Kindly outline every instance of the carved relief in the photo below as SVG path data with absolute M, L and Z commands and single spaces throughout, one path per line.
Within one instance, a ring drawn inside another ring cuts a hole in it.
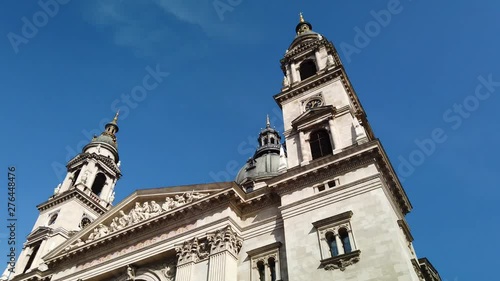
M 180 195 L 175 195 L 174 198 L 167 196 L 165 202 L 161 205 L 154 201 L 138 202 L 136 202 L 133 208 L 126 214 L 123 209 L 119 211 L 119 215 L 112 219 L 108 226 L 101 224 L 96 227 L 89 235 L 85 241 L 85 243 L 90 242 L 127 227 L 156 216 L 160 215 L 160 214 L 197 200 L 209 195 L 208 193 L 187 192 Z M 73 249 L 82 245 L 77 246 L 77 241 L 65 249 Z
M 228 226 L 223 229 L 219 230 L 218 229 L 215 233 L 209 234 L 207 238 L 210 243 L 211 249 L 211 254 L 214 254 L 223 251 L 227 250 L 236 256 L 237 256 L 242 246 L 242 239 L 232 230 L 230 226 Z
M 334 270 L 339 269 L 343 272 L 345 270 L 347 266 L 353 265 L 359 261 L 359 256 L 355 256 L 351 257 L 341 257 L 335 260 L 325 264 L 324 267 L 325 270 Z
M 194 239 L 186 241 L 182 244 L 175 247 L 177 253 L 178 259 L 178 264 L 181 265 L 190 262 L 197 262 L 204 259 L 208 257 L 209 251 L 208 241 L 205 240 L 199 241 L 198 238 L 194 238 Z

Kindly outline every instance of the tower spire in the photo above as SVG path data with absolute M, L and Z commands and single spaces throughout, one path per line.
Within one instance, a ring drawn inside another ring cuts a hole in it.
M 300 21 L 301 23 L 305 22 L 303 15 L 303 13 L 301 12 L 299 13 Z
M 118 120 L 119 114 L 119 110 L 118 110 L 115 115 L 112 121 L 110 122 L 116 125 Z
M 266 128 L 270 128 L 270 121 L 269 116 L 267 113 L 266 120 Z

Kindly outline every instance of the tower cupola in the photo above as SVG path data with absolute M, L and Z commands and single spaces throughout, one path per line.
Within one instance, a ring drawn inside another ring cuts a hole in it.
M 235 181 L 239 184 L 243 185 L 249 191 L 264 186 L 263 182 L 268 179 L 278 175 L 286 170 L 287 166 L 285 153 L 281 143 L 281 138 L 277 130 L 271 127 L 269 116 L 266 117 L 266 127 L 260 131 L 258 139 L 258 146 L 255 153 L 240 170 Z

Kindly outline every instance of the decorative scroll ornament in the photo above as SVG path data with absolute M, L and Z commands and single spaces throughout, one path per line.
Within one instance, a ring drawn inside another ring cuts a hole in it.
M 200 193 L 192 191 L 194 192 L 187 192 L 181 195 L 176 195 L 173 197 L 166 197 L 165 202 L 161 205 L 155 201 L 138 202 L 136 202 L 133 208 L 126 213 L 122 210 L 119 211 L 119 215 L 113 218 L 108 226 L 100 223 L 89 235 L 83 244 L 81 238 L 66 248 L 67 251 L 78 247 L 86 243 L 90 242 L 127 227 L 156 216 L 186 204 L 188 204 L 209 195 L 208 193 Z
M 126 273 L 127 277 L 126 281 L 127 280 L 131 280 L 134 281 L 135 279 L 135 272 L 134 268 L 133 268 L 129 265 L 127 265 Z
M 178 257 L 178 264 L 181 265 L 190 262 L 197 262 L 208 257 L 209 252 L 208 245 L 207 241 L 200 241 L 196 238 L 192 239 L 193 240 L 186 241 L 182 244 L 175 247 Z
M 242 239 L 232 230 L 230 226 L 228 226 L 223 229 L 219 230 L 218 229 L 215 233 L 209 234 L 207 238 L 211 246 L 211 255 L 225 250 L 230 251 L 233 255 L 237 256 L 242 246 Z
M 334 270 L 339 269 L 343 272 L 347 267 L 352 265 L 356 263 L 360 260 L 360 251 L 358 250 L 344 255 L 338 256 L 324 260 L 321 262 L 324 267 L 325 270 Z

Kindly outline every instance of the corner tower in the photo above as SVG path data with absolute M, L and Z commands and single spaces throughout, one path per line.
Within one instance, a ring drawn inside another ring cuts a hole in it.
M 45 202 L 37 206 L 39 212 L 39 216 L 30 234 L 29 234 L 17 261 L 14 271 L 10 273 L 10 277 L 24 275 L 31 278 L 40 276 L 47 269 L 42 257 L 111 208 L 114 197 L 114 190 L 116 182 L 121 176 L 117 146 L 116 134 L 119 129 L 117 124 L 118 118 L 118 112 L 112 121 L 107 124 L 101 135 L 95 137 L 83 148 L 82 152 L 67 163 L 67 174 L 63 182 L 56 187 L 52 196 Z
M 335 154 L 349 147 L 367 142 L 375 138 L 366 119 L 366 115 L 350 83 L 334 45 L 319 33 L 314 32 L 311 24 L 305 21 L 301 13 L 300 20 L 295 29 L 296 36 L 281 60 L 281 68 L 284 74 L 283 86 L 280 92 L 274 98 L 283 111 L 287 152 L 289 168 L 306 165 L 311 161 L 328 155 Z

